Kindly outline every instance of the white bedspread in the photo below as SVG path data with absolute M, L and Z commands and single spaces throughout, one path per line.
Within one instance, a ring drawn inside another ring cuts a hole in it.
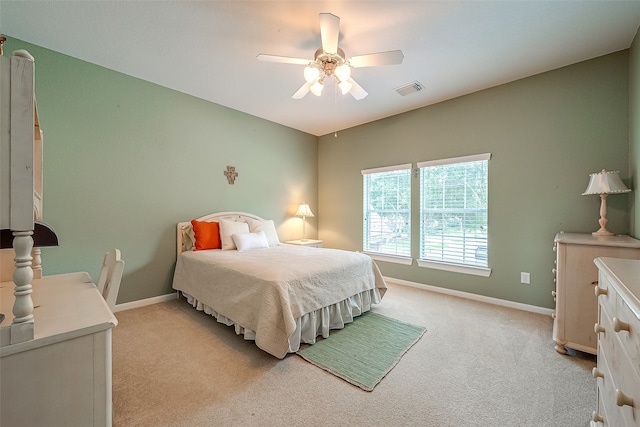
M 283 244 L 274 247 L 243 252 L 214 250 L 183 252 L 178 258 L 172 288 L 188 294 L 239 325 L 255 332 L 255 342 L 258 347 L 279 358 L 283 358 L 289 350 L 289 336 L 296 330 L 296 319 L 321 308 L 332 305 L 368 290 L 378 288 L 381 297 L 387 288 L 377 266 L 369 256 L 359 253 L 333 249 L 313 248 Z

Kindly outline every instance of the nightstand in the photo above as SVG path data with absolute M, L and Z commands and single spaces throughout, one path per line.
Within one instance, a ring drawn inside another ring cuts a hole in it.
M 320 248 L 322 247 L 323 242 L 322 240 L 304 239 L 298 239 L 300 240 L 295 240 L 285 241 L 284 243 L 288 244 L 304 246 Z

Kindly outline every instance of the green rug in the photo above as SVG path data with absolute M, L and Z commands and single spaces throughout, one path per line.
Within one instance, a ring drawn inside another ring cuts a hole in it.
M 309 362 L 367 391 L 371 391 L 394 366 L 399 362 L 401 358 L 420 338 L 427 328 L 406 323 L 371 312 L 368 312 L 356 318 L 342 329 L 331 332 L 329 337 L 298 351 L 297 354 Z

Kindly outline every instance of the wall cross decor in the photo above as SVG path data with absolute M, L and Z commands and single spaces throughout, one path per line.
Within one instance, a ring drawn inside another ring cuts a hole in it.
M 225 173 L 224 174 L 227 178 L 229 184 L 234 184 L 235 179 L 238 177 L 238 173 L 235 171 L 235 167 L 231 166 L 227 166 L 227 170 L 223 172 Z

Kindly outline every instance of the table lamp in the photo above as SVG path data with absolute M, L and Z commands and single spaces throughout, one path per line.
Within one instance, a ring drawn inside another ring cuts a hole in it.
M 617 194 L 630 192 L 631 190 L 626 187 L 619 176 L 619 171 L 605 171 L 603 168 L 602 172 L 590 174 L 590 180 L 587 188 L 583 195 L 600 195 L 601 201 L 599 225 L 600 223 L 600 229 L 592 233 L 595 236 L 610 236 L 614 234 L 606 229 L 606 224 L 608 220 L 606 218 L 607 211 L 606 202 L 608 194 Z
M 314 215 L 310 209 L 308 204 L 304 203 L 302 203 L 298 208 L 297 212 L 296 212 L 295 216 L 302 217 L 303 221 L 303 236 L 302 241 L 306 240 L 306 232 L 305 227 L 306 221 L 306 217 L 314 217 Z

